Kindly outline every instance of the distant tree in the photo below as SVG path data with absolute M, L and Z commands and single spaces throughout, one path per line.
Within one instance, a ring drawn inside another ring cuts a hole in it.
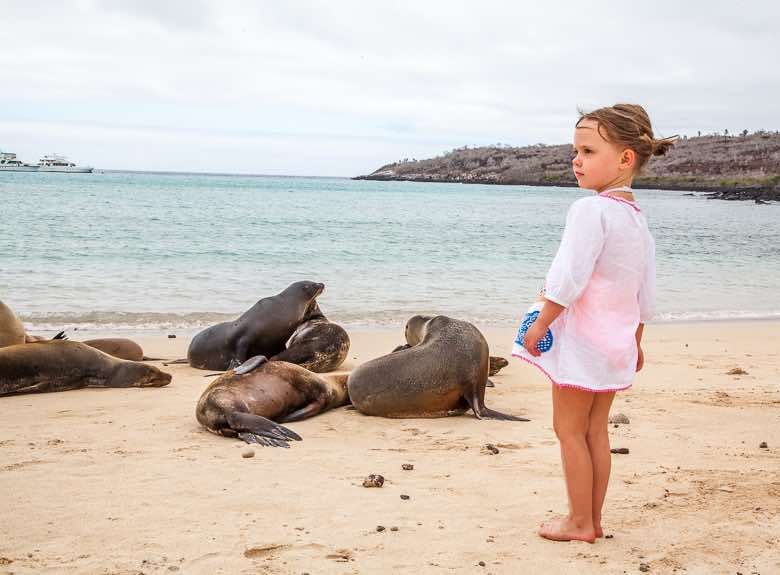
M 741 132 L 741 136 L 744 137 L 746 137 L 748 135 L 748 131 L 749 130 L 745 129 Z

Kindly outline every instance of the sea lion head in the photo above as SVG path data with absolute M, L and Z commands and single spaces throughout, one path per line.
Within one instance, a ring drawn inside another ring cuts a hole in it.
M 139 362 L 129 361 L 121 361 L 114 369 L 110 377 L 110 383 L 109 387 L 161 387 L 167 385 L 171 382 L 172 376 L 168 373 L 162 371 L 154 366 Z
M 328 398 L 327 405 L 329 409 L 349 403 L 348 396 L 348 389 L 347 385 L 349 372 L 332 374 L 324 377 L 329 384 L 328 389 Z
M 405 328 L 405 336 L 407 343 L 411 346 L 417 345 L 424 339 L 428 322 L 432 319 L 432 316 L 415 315 L 407 321 Z
M 305 304 L 305 311 L 303 317 L 304 320 L 312 319 L 319 316 L 324 317 L 317 304 L 316 299 L 324 290 L 324 284 L 310 281 L 299 281 L 290 285 L 285 291 L 296 295 L 301 298 Z

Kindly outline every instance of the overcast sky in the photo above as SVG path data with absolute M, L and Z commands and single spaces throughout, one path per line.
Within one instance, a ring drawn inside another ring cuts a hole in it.
M 370 172 L 385 163 L 407 157 L 430 157 L 462 145 L 557 143 L 569 142 L 577 111 L 624 101 L 642 103 L 649 111 L 658 135 L 780 128 L 780 33 L 780 2 L 687 1 L 619 2 L 419 1 L 329 1 L 87 0 L 70 2 L 0 1 L 0 147 L 31 163 L 52 150 L 98 168 L 280 174 L 351 176 Z

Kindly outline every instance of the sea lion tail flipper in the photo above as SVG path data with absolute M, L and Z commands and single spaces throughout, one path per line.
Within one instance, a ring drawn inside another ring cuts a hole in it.
M 520 417 L 502 413 L 485 407 L 483 407 L 481 411 L 481 418 L 509 421 L 529 422 L 530 419 Z
M 285 442 L 292 440 L 300 441 L 302 439 L 297 433 L 262 416 L 246 413 L 234 411 L 226 413 L 226 419 L 229 426 L 239 434 L 251 434 L 259 437 L 278 440 Z M 242 437 L 243 440 L 249 442 L 246 437 Z
M 262 365 L 268 361 L 267 357 L 263 355 L 257 355 L 250 358 L 244 362 L 234 368 L 234 373 L 241 375 L 249 373 L 258 367 Z
M 288 442 L 255 434 L 250 432 L 241 432 L 236 436 L 249 444 L 258 444 L 266 446 L 287 448 L 291 447 Z

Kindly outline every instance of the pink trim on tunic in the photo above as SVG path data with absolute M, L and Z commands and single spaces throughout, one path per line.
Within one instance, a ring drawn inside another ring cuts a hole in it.
M 593 393 L 605 393 L 621 391 L 628 389 L 632 386 L 632 384 L 619 388 L 595 390 L 587 387 L 574 384 L 557 382 L 542 366 L 520 355 L 512 353 L 512 356 L 520 359 L 536 367 L 546 375 L 550 382 L 557 386 L 562 387 L 572 388 Z
M 630 206 L 637 212 L 641 212 L 640 208 L 636 204 L 636 203 L 626 199 L 613 196 L 608 192 L 617 191 L 631 191 L 630 188 L 617 188 L 613 189 L 607 190 L 598 194 L 600 198 L 601 197 L 611 199 L 618 202 L 626 204 Z

